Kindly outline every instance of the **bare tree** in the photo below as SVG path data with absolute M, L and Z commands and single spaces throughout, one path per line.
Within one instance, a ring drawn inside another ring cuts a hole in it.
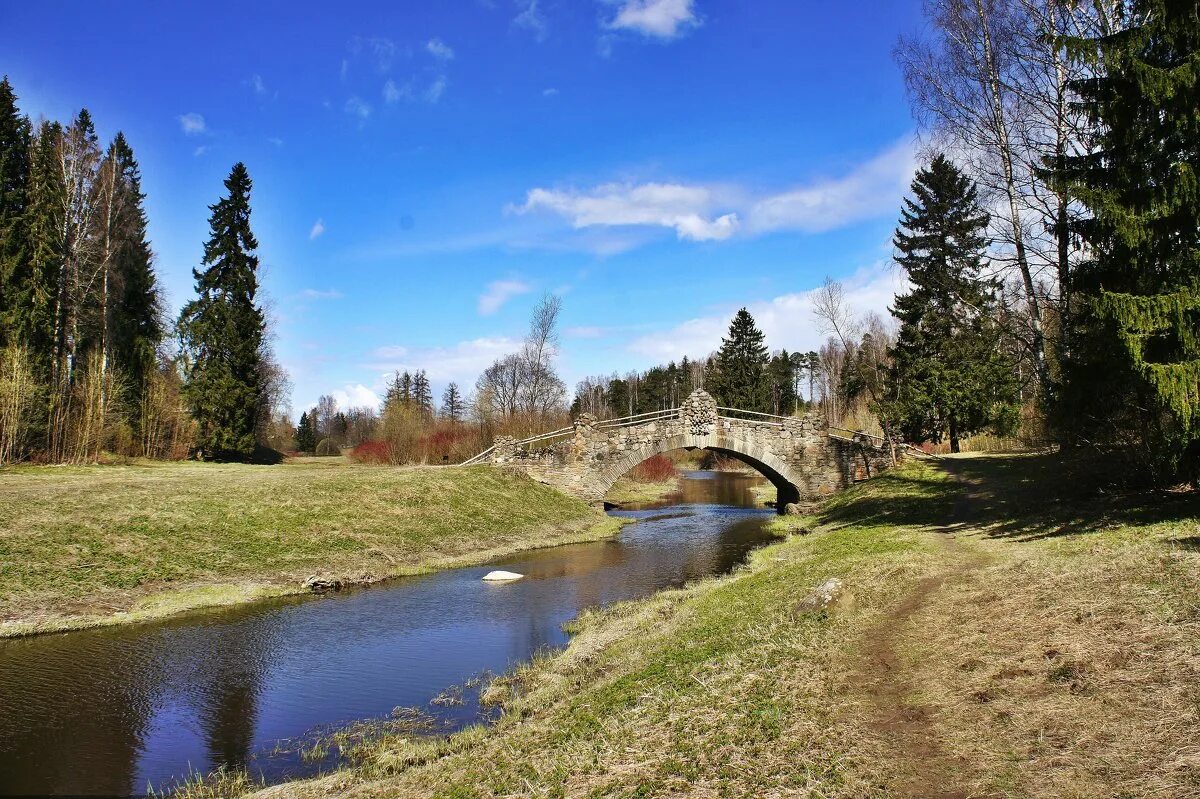
M 524 374 L 520 393 L 522 409 L 532 415 L 544 414 L 561 406 L 565 396 L 565 386 L 554 370 L 554 360 L 557 354 L 558 340 L 558 321 L 562 306 L 562 299 L 556 295 L 546 293 L 534 309 L 530 324 L 530 329 L 523 346 L 520 357 Z

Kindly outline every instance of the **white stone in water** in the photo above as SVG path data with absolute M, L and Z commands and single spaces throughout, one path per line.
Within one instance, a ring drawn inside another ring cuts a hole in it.
M 496 570 L 485 575 L 481 580 L 493 582 L 507 582 L 522 579 L 524 575 L 508 571 L 500 570 Z

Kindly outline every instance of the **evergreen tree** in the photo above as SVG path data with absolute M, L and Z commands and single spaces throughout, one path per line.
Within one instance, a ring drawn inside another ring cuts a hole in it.
M 714 370 L 708 380 L 708 389 L 722 406 L 751 411 L 768 412 L 772 409 L 769 377 L 767 369 L 769 361 L 765 338 L 746 309 L 742 308 L 734 317 L 731 323 L 728 337 L 724 338 L 715 359 Z
M 302 452 L 311 453 L 315 451 L 317 443 L 315 430 L 313 425 L 311 416 L 306 412 L 303 411 L 296 429 L 295 438 L 297 449 Z
M 250 227 L 250 202 L 251 180 L 243 163 L 236 164 L 224 184 L 229 194 L 210 207 L 210 239 L 206 243 L 202 270 L 193 270 L 198 297 L 182 309 L 179 326 L 187 363 L 186 397 L 199 427 L 197 447 L 202 457 L 225 458 L 249 458 L 254 452 L 256 423 L 262 392 L 260 363 L 265 326 L 264 314 L 256 304 L 258 259 L 257 244 Z
M 30 254 L 28 246 L 27 219 L 32 144 L 29 120 L 19 113 L 16 103 L 17 98 L 6 76 L 0 82 L 0 348 L 16 339 L 14 331 L 21 291 L 19 283 L 26 279 Z
M 432 416 L 434 408 L 431 387 L 424 370 L 419 370 L 412 376 L 411 389 L 411 402 L 420 413 Z
M 10 328 L 17 339 L 23 342 L 30 348 L 36 376 L 40 382 L 49 383 L 53 369 L 56 323 L 56 303 L 59 281 L 65 256 L 63 233 L 65 225 L 64 189 L 61 170 L 58 163 L 58 149 L 63 130 L 58 123 L 50 122 L 41 125 L 34 142 L 31 161 L 26 231 L 28 236 L 28 259 L 20 262 L 11 284 Z
M 1062 176 L 1092 213 L 1077 226 L 1090 258 L 1080 265 L 1069 290 L 1081 300 L 1066 375 L 1062 419 L 1075 440 L 1120 442 L 1140 439 L 1147 464 L 1162 478 L 1200 479 L 1200 144 L 1200 9 L 1194 0 L 1133 0 L 1122 8 L 1127 26 L 1123 31 L 1091 41 L 1074 41 L 1074 49 L 1089 58 L 1099 56 L 1099 76 L 1073 85 L 1098 132 L 1097 146 L 1086 154 L 1068 160 Z
M 771 386 L 772 408 L 771 412 L 777 415 L 791 415 L 796 407 L 795 380 L 793 357 L 786 350 L 782 350 L 771 358 L 768 369 Z
M 122 133 L 118 132 L 107 154 L 119 177 L 118 190 L 124 195 L 120 206 L 124 209 L 111 260 L 117 300 L 112 311 L 111 349 L 114 359 L 128 380 L 130 388 L 130 404 L 138 408 L 148 375 L 155 369 L 158 347 L 164 335 L 157 281 L 153 266 L 153 256 L 147 236 L 147 222 L 139 168 L 132 151 Z
M 463 400 L 457 385 L 455 382 L 450 382 L 443 393 L 441 413 L 442 417 L 452 422 L 459 422 L 462 418 L 464 409 Z
M 897 344 L 893 350 L 887 398 L 875 408 L 882 418 L 911 441 L 939 441 L 948 436 L 953 453 L 959 451 L 961 437 L 990 428 L 1001 433 L 1016 421 L 1016 389 L 1013 366 L 1000 349 L 1000 331 L 993 317 L 995 281 L 980 278 L 982 255 L 988 243 L 984 235 L 990 216 L 980 207 L 975 184 L 947 159 L 939 154 L 919 172 L 910 187 L 914 197 L 906 199 L 894 240 L 898 263 L 904 268 L 913 287 L 909 293 L 897 297 L 892 312 L 901 322 Z

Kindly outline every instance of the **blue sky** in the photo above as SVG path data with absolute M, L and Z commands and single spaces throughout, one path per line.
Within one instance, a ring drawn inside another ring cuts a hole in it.
M 881 0 L 867 5 L 797 0 L 461 0 L 373 3 L 22 3 L 0 0 L 0 71 L 8 74 L 27 114 L 67 120 L 86 105 L 103 140 L 123 129 L 141 164 L 158 271 L 173 313 L 188 298 L 207 232 L 207 215 L 233 162 L 245 161 L 254 180 L 253 215 L 280 358 L 292 375 L 296 413 L 324 392 L 355 403 L 373 400 L 391 370 L 425 368 L 438 389 L 452 378 L 469 387 L 489 361 L 515 347 L 540 292 L 557 291 L 565 298 L 560 369 L 570 385 L 585 375 L 638 368 L 715 349 L 733 311 L 746 304 L 761 322 L 772 348 L 812 349 L 821 341 L 805 295 L 828 275 L 846 282 L 856 311 L 884 310 L 900 279 L 888 264 L 890 234 L 914 166 L 912 121 L 891 52 L 898 35 L 919 28 L 919 0 Z

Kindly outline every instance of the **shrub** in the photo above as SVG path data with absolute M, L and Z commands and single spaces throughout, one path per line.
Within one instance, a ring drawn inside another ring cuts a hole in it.
M 318 456 L 335 456 L 341 454 L 340 444 L 332 439 L 327 438 L 320 441 L 316 448 L 315 454 Z
M 383 441 L 373 440 L 363 442 L 353 448 L 349 454 L 352 459 L 358 462 L 368 464 L 386 464 L 392 462 L 392 455 L 390 443 Z
M 679 474 L 672 460 L 666 456 L 659 454 L 651 457 L 634 467 L 629 474 L 631 479 L 641 482 L 664 482 L 674 478 Z

